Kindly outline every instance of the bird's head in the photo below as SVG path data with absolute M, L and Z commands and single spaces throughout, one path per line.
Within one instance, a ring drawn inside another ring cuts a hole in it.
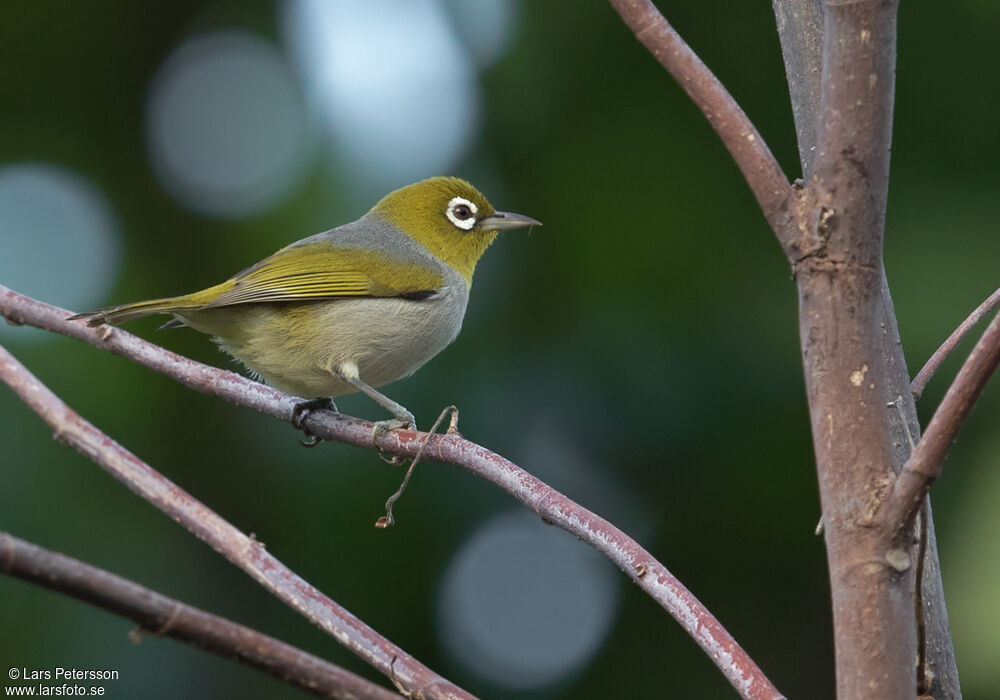
M 387 195 L 375 205 L 372 212 L 381 216 L 425 247 L 434 255 L 460 273 L 470 285 L 476 263 L 501 230 L 542 225 L 537 220 L 523 215 L 495 210 L 485 196 L 465 180 L 452 177 L 434 177 L 399 189 Z

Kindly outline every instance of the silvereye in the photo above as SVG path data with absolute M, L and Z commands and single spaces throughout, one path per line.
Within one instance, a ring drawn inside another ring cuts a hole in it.
M 396 421 L 382 421 L 381 428 L 414 427 L 413 414 L 375 389 L 415 372 L 456 338 L 463 320 L 476 263 L 500 230 L 541 225 L 531 217 L 498 211 L 469 183 L 458 178 L 434 177 L 389 193 L 360 219 L 291 244 L 218 285 L 186 295 L 125 304 L 77 315 L 91 326 L 121 322 L 160 312 L 174 316 L 164 327 L 185 325 L 215 337 L 222 348 L 270 385 L 299 397 L 334 397 L 361 391 L 392 413 Z M 323 398 L 299 404 L 302 410 L 318 406 Z

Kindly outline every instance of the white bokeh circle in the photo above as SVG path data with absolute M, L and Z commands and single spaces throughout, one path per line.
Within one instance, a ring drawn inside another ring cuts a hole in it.
M 475 64 L 459 40 L 440 0 L 364 0 L 286 0 L 283 9 L 283 27 L 286 44 L 295 58 L 312 108 L 332 144 L 339 165 L 371 186 L 383 189 L 430 175 L 447 173 L 469 147 L 479 125 L 480 95 Z
M 24 294 L 71 309 L 88 310 L 104 301 L 118 276 L 121 249 L 120 232 L 116 217 L 107 199 L 91 182 L 73 171 L 52 164 L 29 162 L 4 165 L 0 170 L 0 283 Z M 31 333 L 24 329 L 11 329 L 0 323 L 0 334 L 35 339 L 52 337 L 50 333 Z
M 222 31 L 189 39 L 168 57 L 151 83 L 146 122 L 147 145 L 153 168 L 161 184 L 184 205 L 203 214 L 221 217 L 244 217 L 264 211 L 285 197 L 298 182 L 307 164 L 309 129 L 304 103 L 295 77 L 279 49 L 265 40 L 241 31 Z
M 609 631 L 619 605 L 620 583 L 607 561 L 566 532 L 546 525 L 532 515 L 516 512 L 497 516 L 482 526 L 464 542 L 448 566 L 439 588 L 438 615 L 438 635 L 449 654 L 469 671 L 506 690 L 528 690 L 542 688 L 565 679 L 584 667 L 598 650 Z

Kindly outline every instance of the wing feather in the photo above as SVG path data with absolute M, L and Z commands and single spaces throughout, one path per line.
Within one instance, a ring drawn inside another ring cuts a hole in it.
M 238 274 L 227 282 L 214 288 L 218 293 L 205 301 L 201 308 L 211 308 L 236 304 L 321 299 L 356 296 L 423 298 L 444 286 L 444 279 L 441 273 L 417 264 L 392 259 L 381 253 L 357 248 L 337 247 L 326 241 L 289 246 Z

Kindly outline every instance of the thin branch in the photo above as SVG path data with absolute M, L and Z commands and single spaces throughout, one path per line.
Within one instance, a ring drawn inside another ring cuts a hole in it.
M 815 155 L 817 140 L 817 118 L 819 113 L 821 89 L 823 14 L 821 0 L 771 0 L 784 61 L 797 137 L 800 160 L 804 181 L 809 179 Z
M 974 326 L 1000 303 L 1000 289 L 998 289 L 981 304 L 959 325 L 927 361 L 911 383 L 911 392 L 916 399 L 920 398 L 927 384 L 943 362 L 971 330 Z
M 892 487 L 885 504 L 885 522 L 898 541 L 907 538 L 925 496 L 933 483 L 941 473 L 947 452 L 986 384 L 1000 362 L 1000 314 L 991 322 L 971 352 L 931 419 L 924 434 Z
M 425 454 L 438 460 L 456 464 L 502 488 L 547 521 L 570 532 L 608 557 L 671 615 L 716 664 L 744 699 L 782 698 L 781 694 L 711 613 L 653 556 L 612 524 L 575 503 L 508 460 L 456 434 L 434 435 L 397 429 L 374 440 L 372 423 L 329 411 L 313 411 L 303 421 L 310 433 L 325 439 L 366 447 L 405 457 L 414 457 L 426 440 Z M 197 390 L 290 422 L 297 399 L 235 374 L 203 365 L 168 351 L 117 328 L 90 329 L 84 324 L 66 321 L 71 312 L 22 296 L 0 285 L 0 313 L 15 323 L 25 323 L 70 336 L 137 362 Z
M 609 0 L 611 4 L 638 39 L 676 80 L 703 113 L 736 162 L 782 246 L 788 251 L 797 237 L 797 231 L 791 214 L 792 204 L 795 200 L 795 191 L 763 138 L 732 96 L 717 78 L 677 33 L 650 0 Z
M 5 532 L 0 532 L 0 572 L 73 597 L 134 621 L 146 632 L 175 639 L 227 659 L 234 660 L 262 671 L 282 681 L 320 697 L 348 700 L 397 700 L 400 696 L 355 674 L 260 632 L 188 605 L 99 568 L 24 541 Z
M 57 439 L 74 448 L 98 464 L 133 491 L 178 522 L 256 580 L 260 585 L 325 631 L 368 663 L 409 691 L 430 698 L 471 700 L 473 696 L 434 673 L 293 572 L 267 551 L 261 543 L 245 534 L 142 461 L 73 411 L 0 345 L 0 379 L 52 428 Z

